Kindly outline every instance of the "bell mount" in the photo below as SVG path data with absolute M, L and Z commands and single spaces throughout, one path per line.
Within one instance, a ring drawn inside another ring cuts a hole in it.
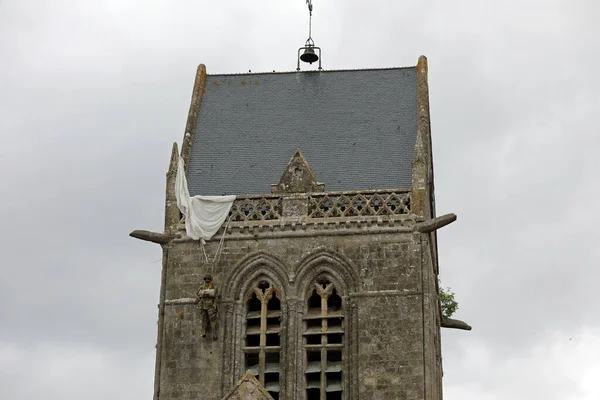
M 308 6 L 309 12 L 309 36 L 304 46 L 298 49 L 297 64 L 297 70 L 300 71 L 300 61 L 306 62 L 310 64 L 318 61 L 319 63 L 318 69 L 321 70 L 322 69 L 321 62 L 321 48 L 316 46 L 311 36 L 312 14 L 313 7 L 312 4 L 312 0 L 305 0 Z M 299 53 L 303 50 L 305 51 L 301 54 Z M 318 50 L 318 56 L 315 51 Z

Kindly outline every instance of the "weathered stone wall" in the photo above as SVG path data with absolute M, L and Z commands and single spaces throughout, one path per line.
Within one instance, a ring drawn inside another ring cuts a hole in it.
M 344 337 L 344 399 L 439 399 L 436 340 L 440 339 L 435 307 L 436 298 L 429 244 L 425 235 L 411 232 L 414 221 L 407 217 L 403 224 L 405 228 L 387 232 L 384 227 L 374 227 L 362 234 L 347 235 L 344 225 L 320 235 L 300 235 L 304 228 L 277 235 L 253 234 L 251 229 L 245 235 L 227 234 L 219 262 L 213 267 L 206 263 L 199 242 L 189 242 L 168 244 L 167 258 L 165 313 L 160 372 L 160 400 L 181 399 L 221 399 L 245 371 L 240 349 L 243 306 L 236 289 L 239 283 L 258 278 L 264 269 L 265 276 L 281 276 L 281 283 L 284 287 L 282 346 L 286 341 L 285 352 L 282 357 L 285 381 L 281 398 L 299 399 L 304 397 L 303 364 L 301 341 L 301 315 L 305 302 L 303 288 L 321 266 L 328 266 L 340 286 L 345 286 L 344 303 L 346 333 Z M 194 297 L 201 277 L 210 272 L 221 295 L 219 310 L 219 340 L 201 337 L 200 314 L 190 299 Z M 210 260 L 214 256 L 218 241 L 213 240 L 204 247 Z
M 359 366 L 359 390 L 361 399 L 424 399 L 423 392 L 423 368 L 422 299 L 421 295 L 413 294 L 409 295 L 377 296 L 361 299 L 359 306 Z
M 423 269 L 423 285 L 425 289 L 423 298 L 424 344 L 423 348 L 425 364 L 425 383 L 426 399 L 437 400 L 442 400 L 442 386 L 440 332 L 440 309 L 438 297 L 437 280 L 437 276 L 434 271 L 434 259 L 436 248 L 431 239 L 431 235 L 425 234 L 421 236 L 421 253 Z

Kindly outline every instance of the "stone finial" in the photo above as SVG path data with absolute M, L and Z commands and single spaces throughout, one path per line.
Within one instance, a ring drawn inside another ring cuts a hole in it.
M 205 64 L 200 64 L 197 69 L 195 82 L 194 85 L 184 136 L 181 149 L 181 156 L 184 161 L 184 167 L 186 174 L 188 170 L 190 162 L 190 157 L 199 114 L 203 96 L 206 86 L 206 80 L 207 76 Z
M 273 400 L 273 398 L 264 388 L 256 378 L 252 375 L 250 371 L 247 371 L 240 379 L 228 394 L 223 397 L 222 400 Z
M 177 143 L 173 143 L 172 151 L 168 171 L 166 175 L 166 192 L 165 215 L 165 220 L 164 231 L 167 233 L 175 233 L 177 230 L 177 225 L 180 220 L 180 212 L 177 205 L 177 201 L 175 191 L 175 187 L 179 156 Z
M 416 67 L 417 73 L 417 108 L 418 116 L 416 138 L 414 153 L 412 163 L 411 213 L 425 218 L 429 218 L 435 214 L 433 207 L 430 189 L 430 185 L 433 179 L 433 170 L 431 150 L 430 125 L 428 84 L 428 69 L 426 57 L 421 56 Z
M 292 157 L 280 179 L 279 184 L 271 184 L 271 193 L 276 194 L 304 193 L 311 192 L 324 192 L 324 184 L 316 182 L 316 178 L 312 170 L 299 149 L 298 148 Z

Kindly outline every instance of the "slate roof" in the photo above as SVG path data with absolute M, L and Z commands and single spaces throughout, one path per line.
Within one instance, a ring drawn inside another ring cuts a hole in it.
M 188 170 L 188 184 L 191 195 L 252 194 L 270 194 L 270 185 L 277 183 L 294 152 L 299 147 L 319 182 L 325 182 L 325 191 L 406 188 L 411 187 L 411 166 L 417 129 L 417 73 L 415 67 L 385 69 L 222 75 L 208 75 L 198 117 Z

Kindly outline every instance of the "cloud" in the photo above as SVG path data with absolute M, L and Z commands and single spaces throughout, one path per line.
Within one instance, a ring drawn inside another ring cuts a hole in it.
M 16 346 L 0 341 L 0 384 L 3 389 L 3 397 L 9 399 L 34 399 L 45 398 L 69 400 L 117 398 L 150 398 L 153 390 L 152 363 L 148 354 L 128 354 L 124 352 L 113 352 L 105 348 L 78 345 L 71 343 L 61 343 L 41 342 L 27 348 Z
M 498 357 L 484 344 L 476 340 L 464 339 L 459 342 L 464 358 L 445 363 L 445 397 L 452 399 L 475 399 L 490 400 L 543 398 L 550 400 L 590 400 L 600 398 L 600 390 L 597 385 L 597 377 L 600 372 L 600 337 L 598 329 L 582 328 L 571 337 L 560 334 L 556 334 L 540 337 L 535 345 L 525 351 L 507 354 L 503 357 Z
M 0 320 L 5 321 L 0 338 L 0 365 L 3 390 L 13 399 L 44 398 L 147 397 L 151 392 L 161 249 L 126 237 L 132 229 L 162 230 L 165 176 L 173 140 L 182 141 L 196 65 L 205 62 L 209 73 L 295 70 L 297 49 L 306 41 L 308 16 L 304 1 L 283 2 L 279 0 L 218 2 L 113 0 L 95 1 L 0 2 L 0 133 L 4 144 L 0 149 L 0 184 L 4 280 L 0 280 Z M 598 345 L 592 335 L 597 332 L 600 304 L 594 294 L 600 274 L 593 264 L 600 256 L 595 240 L 599 218 L 594 206 L 600 191 L 596 173 L 600 168 L 596 115 L 600 105 L 600 81 L 596 74 L 600 36 L 596 25 L 600 2 L 568 0 L 484 2 L 462 0 L 453 2 L 314 1 L 313 38 L 322 47 L 324 68 L 362 68 L 414 65 L 420 54 L 428 55 L 438 214 L 457 212 L 459 220 L 438 233 L 442 282 L 454 290 L 461 305 L 457 315 L 475 326 L 473 332 L 443 332 L 447 399 L 484 399 L 537 397 L 536 387 L 548 388 L 547 398 L 582 400 L 598 397 L 593 385 Z M 121 383 L 128 390 L 126 397 L 115 392 Z M 134 370 L 131 382 L 121 381 Z

